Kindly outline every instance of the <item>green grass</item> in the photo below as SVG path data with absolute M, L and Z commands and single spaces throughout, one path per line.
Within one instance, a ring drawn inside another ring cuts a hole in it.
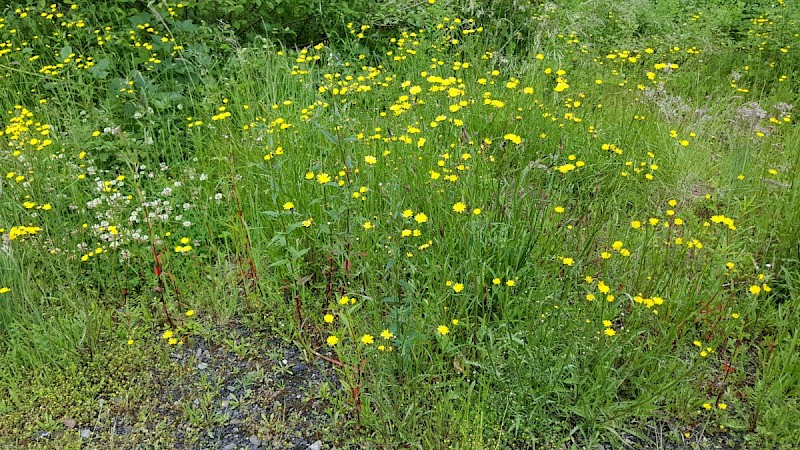
M 414 6 L 425 27 L 413 30 L 355 25 L 330 40 L 294 50 L 258 37 L 241 42 L 210 26 L 194 26 L 192 11 L 160 5 L 123 21 L 107 23 L 102 8 L 57 6 L 63 17 L 47 18 L 51 8 L 7 9 L 0 33 L 3 112 L 0 282 L 0 355 L 0 441 L 15 446 L 34 445 L 37 431 L 57 430 L 68 402 L 79 399 L 78 425 L 102 428 L 107 414 L 132 418 L 157 401 L 135 384 L 176 367 L 169 357 L 207 341 L 255 365 L 266 360 L 245 338 L 224 336 L 230 326 L 276 335 L 314 361 L 325 361 L 338 377 L 329 408 L 328 442 L 343 448 L 355 442 L 422 448 L 590 448 L 601 442 L 615 447 L 686 446 L 730 441 L 739 446 L 791 448 L 798 445 L 800 368 L 796 367 L 800 198 L 797 190 L 800 136 L 791 107 L 797 105 L 797 6 L 662 3 L 652 12 L 647 3 L 547 6 L 506 2 L 491 13 L 456 1 Z M 151 425 L 163 414 L 193 429 L 186 442 L 226 425 L 214 409 L 216 384 L 173 411 L 152 410 Z M 127 367 L 128 378 L 92 380 L 90 374 L 109 365 Z M 124 393 L 137 407 L 108 412 L 103 405 Z M 165 446 L 181 439 L 167 428 L 155 433 Z

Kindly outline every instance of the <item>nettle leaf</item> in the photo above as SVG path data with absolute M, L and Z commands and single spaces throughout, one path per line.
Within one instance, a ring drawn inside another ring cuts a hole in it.
M 62 60 L 67 59 L 73 52 L 73 48 L 69 45 L 65 45 L 60 51 L 60 57 Z

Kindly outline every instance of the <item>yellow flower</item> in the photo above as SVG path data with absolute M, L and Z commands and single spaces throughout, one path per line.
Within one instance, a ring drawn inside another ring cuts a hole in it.
M 387 329 L 385 329 L 380 334 L 382 338 L 386 340 L 391 339 L 395 337 L 396 336 Z
M 604 334 L 607 336 L 611 337 L 615 335 L 617 333 L 611 328 L 607 328 L 604 330 Z
M 177 338 L 173 338 L 175 337 L 168 339 L 168 344 L 171 345 L 176 345 L 178 341 Z
M 452 207 L 453 211 L 457 212 L 458 213 L 463 213 L 466 209 L 466 205 L 462 202 L 456 202 Z
M 414 220 L 418 223 L 424 223 L 428 221 L 428 216 L 425 214 L 421 212 L 419 213 L 418 213 L 414 216 Z
M 555 92 L 562 92 L 571 86 L 568 83 L 564 82 L 558 82 L 554 89 Z
M 727 409 L 727 404 L 725 403 L 718 403 L 717 406 L 718 408 L 723 410 Z
M 501 279 L 496 277 L 496 278 L 493 279 L 492 282 L 494 285 L 500 285 L 502 281 Z
M 185 315 L 188 317 L 195 315 L 195 311 L 191 309 L 187 311 L 186 311 Z
M 317 181 L 321 184 L 324 184 L 330 182 L 331 180 L 330 176 L 326 173 L 321 173 L 316 176 Z
M 334 346 L 339 342 L 339 338 L 333 334 L 326 339 L 326 343 L 330 346 Z
M 362 344 L 369 345 L 373 344 L 374 342 L 374 338 L 373 336 L 369 334 L 366 334 L 362 336 L 361 340 Z
M 565 208 L 562 206 L 556 206 L 554 209 L 555 212 L 560 214 L 565 212 Z
M 481 210 L 480 208 L 476 208 L 474 209 L 473 210 L 473 214 L 477 216 L 478 215 L 480 215 L 482 211 Z
M 573 266 L 574 264 L 574 259 L 569 257 L 565 257 L 567 258 L 562 258 L 562 263 L 565 265 L 569 266 Z
M 443 325 L 439 325 L 441 326 L 437 327 L 437 332 L 441 335 L 447 335 L 450 331 L 450 330 L 447 326 Z
M 174 334 L 172 330 L 167 330 L 162 334 L 162 338 L 164 339 L 168 339 L 172 337 L 173 337 Z
M 370 221 L 368 221 L 363 224 L 363 228 L 366 230 L 369 230 L 373 228 L 373 226 Z
M 637 229 L 641 227 L 641 222 L 636 220 L 635 220 L 631 222 L 631 226 L 633 229 Z
M 510 141 L 515 144 L 519 144 L 523 141 L 521 137 L 517 135 L 512 133 L 509 133 L 504 135 L 504 139 Z
M 377 160 L 378 159 L 374 156 L 370 155 L 364 157 L 364 159 L 367 164 L 372 165 L 376 164 Z
M 704 403 L 703 402 L 702 407 L 707 410 L 711 410 L 712 409 L 712 405 L 709 403 Z
M 307 228 L 311 226 L 313 222 L 313 218 L 309 218 L 309 219 L 303 221 L 302 224 L 303 226 Z
M 324 322 L 329 323 L 333 323 L 334 319 L 334 316 L 331 314 L 325 314 L 323 318 Z
M 462 283 L 455 283 L 452 288 L 457 293 L 463 292 L 464 286 Z
M 761 287 L 760 287 L 757 285 L 752 285 L 751 287 L 750 285 L 749 292 L 753 295 L 758 295 L 761 291 Z
M 515 281 L 510 279 L 506 281 L 506 285 L 510 287 L 516 286 L 515 285 Z
M 295 206 L 293 202 L 287 201 L 289 202 L 285 202 L 282 206 L 284 210 L 291 210 L 295 208 Z
M 0 294 L 4 294 L 10 292 L 11 290 L 11 289 L 7 287 L 4 287 L 0 288 Z

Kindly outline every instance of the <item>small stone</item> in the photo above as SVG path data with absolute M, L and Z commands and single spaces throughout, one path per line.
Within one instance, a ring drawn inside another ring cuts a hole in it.
M 235 448 L 235 444 L 233 443 L 228 443 L 224 448 L 224 450 L 233 450 Z
M 75 428 L 77 424 L 76 420 L 72 418 L 65 418 L 62 423 L 66 427 L 64 428 L 70 429 Z
M 229 407 L 230 401 L 226 399 L 224 400 L 222 400 L 220 405 L 222 409 L 225 409 Z
M 202 362 L 198 364 L 197 367 L 199 370 L 205 370 L 208 366 L 208 364 L 204 362 Z
M 307 450 L 321 450 L 322 444 L 323 443 L 319 440 L 316 441 L 307 447 Z
M 89 439 L 92 433 L 92 432 L 90 429 L 86 428 L 80 430 L 80 437 L 83 439 Z
M 230 392 L 232 392 L 236 390 L 235 386 L 231 385 L 227 385 L 229 386 L 226 386 L 226 389 Z
M 257 448 L 258 447 L 260 447 L 261 443 L 260 439 L 255 435 L 253 435 L 249 437 L 249 441 L 251 445 Z
M 306 370 L 306 366 L 302 364 L 295 364 L 291 369 L 292 372 L 294 376 L 297 376 L 301 374 Z

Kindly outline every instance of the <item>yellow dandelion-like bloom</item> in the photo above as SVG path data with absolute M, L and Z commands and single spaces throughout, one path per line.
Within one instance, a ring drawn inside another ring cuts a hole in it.
M 456 202 L 452 207 L 453 211 L 459 213 L 463 213 L 466 209 L 466 205 L 462 202 Z
M 504 139 L 518 145 L 522 142 L 522 138 L 521 137 L 517 135 L 512 133 L 509 133 L 504 135 Z
M 449 327 L 448 327 L 445 325 L 439 325 L 441 326 L 437 327 L 437 332 L 441 335 L 443 336 L 448 334 L 450 331 Z
M 334 346 L 339 342 L 339 338 L 333 334 L 326 339 L 326 343 L 330 346 Z
M 370 334 L 366 334 L 362 336 L 361 340 L 362 344 L 366 345 L 370 345 L 374 343 L 374 337 Z
M 383 339 L 387 340 L 391 339 L 395 337 L 396 336 L 387 329 L 384 329 L 380 334 L 380 335 Z

